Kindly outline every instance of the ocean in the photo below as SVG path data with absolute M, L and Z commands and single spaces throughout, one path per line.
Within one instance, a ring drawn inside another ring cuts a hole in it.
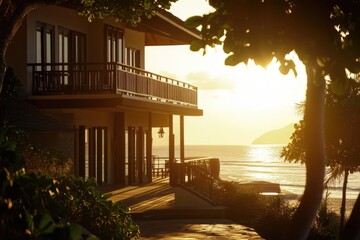
M 286 162 L 280 158 L 280 152 L 284 145 L 238 145 L 234 146 L 220 145 L 189 145 L 185 147 L 185 157 L 212 157 L 220 159 L 220 177 L 225 180 L 241 182 L 256 181 L 267 181 L 280 184 L 281 189 L 292 193 L 301 195 L 304 189 L 306 169 L 304 165 Z M 349 176 L 347 194 L 347 199 L 356 199 L 360 191 L 360 173 L 354 173 Z M 329 190 L 331 198 L 341 198 L 342 185 L 342 181 L 338 181 L 333 184 Z M 165 146 L 155 146 L 152 154 L 162 156 L 168 156 L 168 148 Z M 179 147 L 176 147 L 175 157 L 179 160 Z

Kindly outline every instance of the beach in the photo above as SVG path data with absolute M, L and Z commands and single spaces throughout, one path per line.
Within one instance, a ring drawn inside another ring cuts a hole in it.
M 338 214 L 340 214 L 340 211 L 342 199 L 340 198 L 329 198 L 327 199 L 328 209 L 333 211 Z M 288 193 L 284 193 L 284 199 L 288 201 L 292 204 L 294 204 L 298 203 L 298 202 L 301 197 L 301 195 L 297 195 L 287 192 Z M 357 199 L 347 199 L 346 202 L 346 217 L 347 219 L 350 215 L 356 200 Z

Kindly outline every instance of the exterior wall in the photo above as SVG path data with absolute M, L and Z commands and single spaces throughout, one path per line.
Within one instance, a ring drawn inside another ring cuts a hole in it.
M 144 69 L 144 61 L 145 43 L 145 34 L 141 32 L 133 31 L 135 30 L 125 29 L 125 47 L 130 48 L 132 48 L 140 50 L 140 68 Z
M 149 119 L 149 113 L 147 112 L 141 112 L 129 111 L 125 113 L 125 123 L 126 127 L 130 126 L 137 127 L 143 127 L 143 130 L 147 130 L 148 129 Z

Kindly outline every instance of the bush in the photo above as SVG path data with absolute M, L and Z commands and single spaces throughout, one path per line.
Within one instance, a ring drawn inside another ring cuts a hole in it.
M 113 203 L 107 199 L 110 196 L 102 196 L 96 187 L 96 183 L 92 180 L 85 180 L 80 178 L 70 177 L 60 177 L 56 179 L 45 174 L 35 173 L 26 173 L 24 167 L 25 161 L 15 142 L 10 140 L 1 128 L 0 135 L 0 235 L 3 239 L 97 239 L 88 230 L 96 234 L 103 239 L 129 239 L 133 237 L 138 237 L 139 231 L 138 226 L 134 225 L 130 216 L 126 209 L 119 203 Z
M 0 235 L 5 239 L 40 239 L 44 238 L 49 239 L 70 239 L 79 238 L 81 233 L 81 227 L 73 224 L 58 224 L 53 221 L 51 215 L 53 214 L 50 209 L 59 209 L 59 204 L 54 198 L 56 191 L 53 181 L 49 176 L 31 173 L 27 175 L 23 167 L 25 161 L 16 149 L 16 143 L 9 141 L 0 134 L 0 180 L 1 184 L 0 193 Z
M 52 176 L 63 175 L 70 174 L 72 164 L 72 160 L 66 157 L 60 153 L 54 150 L 46 148 L 36 144 L 30 143 L 28 136 L 26 132 L 7 122 L 5 122 L 2 131 L 3 138 L 7 138 L 7 141 L 12 141 L 16 143 L 16 147 L 23 157 L 25 161 L 24 167 L 27 172 L 42 173 L 46 173 Z
M 223 205 L 227 207 L 227 217 L 241 224 L 244 224 L 255 229 L 257 233 L 267 240 L 280 239 L 283 231 L 289 223 L 298 206 L 298 203 L 292 203 L 280 196 L 264 196 L 260 194 L 255 190 L 248 187 L 244 187 L 235 182 L 222 181 L 217 190 L 217 195 L 221 197 L 220 202 Z M 339 216 L 334 212 L 328 209 L 327 204 L 327 196 L 322 202 L 308 238 L 310 240 L 327 240 L 336 239 L 339 227 Z
M 328 240 L 337 239 L 338 234 L 339 230 L 339 226 L 340 218 L 338 214 L 328 208 L 327 200 L 329 195 L 327 194 L 325 198 L 323 200 L 318 211 L 316 218 L 308 238 L 310 240 L 314 239 L 319 240 Z
M 64 212 L 63 217 L 83 226 L 102 239 L 129 239 L 139 236 L 139 227 L 133 223 L 127 208 L 123 207 L 119 201 L 114 203 L 108 199 L 111 195 L 101 195 L 94 179 L 87 179 L 72 177 L 60 177 L 57 187 L 62 194 L 61 195 L 57 195 L 59 203 L 63 204 Z
M 261 216 L 257 218 L 253 226 L 260 235 L 266 239 L 270 240 L 273 239 L 281 239 L 282 232 L 286 228 L 294 213 L 298 205 L 299 204 L 292 204 L 281 196 L 277 196 L 268 199 L 270 200 L 265 208 L 265 210 Z
M 244 187 L 235 182 L 221 181 L 219 188 L 217 191 L 217 195 L 221 197 L 219 202 L 223 205 L 227 207 L 227 217 L 237 222 L 245 224 L 252 224 L 253 221 L 263 213 L 266 206 L 265 197 L 261 195 L 255 190 L 249 187 Z

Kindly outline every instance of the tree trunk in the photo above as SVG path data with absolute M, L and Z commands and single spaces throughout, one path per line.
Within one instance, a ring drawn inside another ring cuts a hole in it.
M 345 168 L 344 173 L 344 179 L 342 191 L 342 199 L 340 211 L 340 221 L 339 232 L 339 236 L 341 236 L 341 234 L 344 228 L 345 222 L 346 203 L 346 195 L 348 179 L 349 174 L 349 170 Z
M 294 240 L 299 239 L 306 239 L 308 235 L 322 199 L 324 177 L 325 173 L 325 147 L 323 129 L 323 116 L 325 87 L 325 80 L 321 75 L 319 70 L 312 68 L 310 63 L 307 68 L 307 85 L 305 109 L 304 117 L 305 123 L 306 158 L 306 183 L 304 192 L 299 206 L 289 224 L 288 228 L 283 235 L 283 239 L 289 239 Z
M 30 12 L 33 8 L 34 3 L 29 1 L 0 1 L 0 61 L 0 93 L 2 89 L 6 68 L 6 64 L 5 57 L 6 51 L 14 36 L 21 25 L 25 16 Z
M 360 239 L 360 194 L 359 194 L 354 206 L 352 212 L 348 221 L 347 222 L 341 235 L 340 240 L 351 240 Z

